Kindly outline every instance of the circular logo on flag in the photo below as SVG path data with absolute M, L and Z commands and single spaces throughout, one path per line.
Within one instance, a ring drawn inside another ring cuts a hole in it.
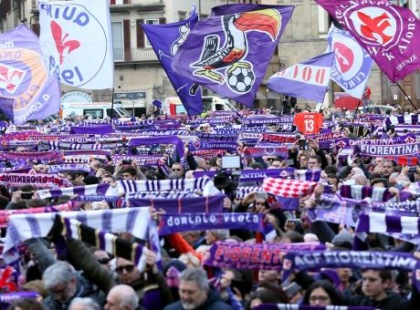
M 343 14 L 346 24 L 354 31 L 358 34 L 360 38 L 365 44 L 381 46 L 388 49 L 396 45 L 402 36 L 403 28 L 402 18 L 398 12 L 388 3 L 386 3 L 382 6 L 369 6 L 369 4 L 362 4 L 356 2 L 354 6 L 349 7 Z
M 40 6 L 40 15 L 43 21 L 41 26 L 48 28 L 42 31 L 40 40 L 47 66 L 50 72 L 62 83 L 76 87 L 80 87 L 91 81 L 98 73 L 103 65 L 107 55 L 109 40 L 102 25 L 94 15 L 82 5 L 67 3 L 60 5 L 54 4 L 53 8 L 49 5 L 42 3 Z
M 13 56 L 8 59 L 4 59 L 0 65 L 0 96 L 8 98 L 14 99 L 13 109 L 15 113 L 22 110 L 26 110 L 35 97 L 37 100 L 43 86 L 47 79 L 47 72 L 42 63 L 40 55 L 28 49 L 4 49 L 3 52 Z

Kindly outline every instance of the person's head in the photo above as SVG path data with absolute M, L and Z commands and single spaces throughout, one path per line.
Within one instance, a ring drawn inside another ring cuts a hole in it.
M 116 179 L 114 178 L 115 177 L 109 174 L 105 174 L 105 175 L 101 177 L 101 184 L 107 183 L 106 184 L 114 185 L 116 183 Z
M 320 157 L 317 155 L 312 155 L 314 156 L 310 156 L 307 163 L 307 168 L 310 169 L 320 169 L 321 167 L 322 162 Z
M 276 270 L 270 270 L 260 269 L 258 273 L 258 281 L 259 283 L 263 283 L 267 282 L 270 283 L 274 283 L 278 284 L 279 281 L 281 277 L 280 272 Z
M 119 257 L 116 260 L 116 270 L 115 268 L 120 283 L 129 285 L 141 279 L 141 274 L 132 261 Z
M 309 159 L 307 155 L 303 153 L 304 154 L 299 155 L 298 159 L 299 161 L 299 165 L 301 169 L 309 168 L 308 167 L 308 159 Z
M 269 165 L 268 169 L 278 169 L 282 167 L 282 161 L 278 159 L 277 159 L 273 161 L 272 160 L 270 167 Z
M 342 303 L 339 292 L 337 290 L 329 281 L 325 280 L 321 280 L 313 283 L 306 291 L 303 300 L 303 305 L 317 306 L 321 307 L 331 305 L 341 305 Z
M 273 162 L 277 160 L 278 159 L 274 156 L 264 156 L 263 159 L 264 161 L 267 165 L 269 167 L 271 166 Z
M 69 263 L 62 261 L 58 261 L 47 268 L 44 272 L 42 278 L 45 288 L 53 298 L 57 301 L 61 302 L 65 302 L 69 300 L 76 293 L 77 285 L 77 275 L 75 270 Z
M 228 238 L 229 236 L 229 230 L 224 229 L 221 229 L 217 230 L 206 230 L 205 235 L 206 244 L 211 245 L 217 241 L 222 241 Z
M 395 170 L 393 162 L 390 160 L 385 160 L 382 165 L 382 172 L 385 177 L 389 177 Z
M 123 180 L 136 180 L 137 178 L 137 171 L 134 167 L 130 166 L 123 168 L 120 173 L 120 177 L 121 176 Z
M 180 276 L 180 284 L 179 289 L 180 301 L 184 309 L 189 310 L 195 309 L 201 305 L 206 301 L 208 295 L 209 289 L 208 277 L 206 273 L 203 269 L 199 268 L 190 268 L 183 271 Z
M 97 249 L 96 249 L 93 254 L 98 262 L 105 270 L 110 271 L 110 267 L 109 263 L 111 259 L 110 258 L 109 254 L 105 251 Z
M 384 178 L 375 178 L 371 180 L 370 185 L 373 187 L 384 188 L 388 187 L 389 184 L 388 179 Z
M 180 261 L 188 267 L 186 268 L 200 267 L 200 261 L 194 254 L 190 253 L 184 253 L 179 256 L 179 261 Z
M 347 283 L 349 282 L 352 275 L 352 269 L 350 268 L 337 268 L 336 270 L 339 277 L 341 283 Z
M 91 298 L 87 297 L 83 298 L 77 297 L 73 299 L 70 305 L 69 310 L 99 310 L 101 309 L 99 305 Z
M 35 299 L 23 298 L 24 299 L 20 299 L 11 304 L 8 308 L 8 310 L 44 310 L 44 308 L 42 304 L 40 302 Z
M 251 295 L 245 309 L 250 310 L 264 303 L 270 303 L 275 304 L 280 303 L 279 297 L 275 294 L 272 290 L 264 288 L 260 288 L 252 294 Z
M 390 287 L 392 283 L 392 275 L 391 271 L 387 270 L 379 270 L 367 269 L 362 271 L 362 290 L 364 295 L 375 300 L 381 300 L 386 297 L 386 294 Z
M 139 302 L 137 294 L 131 286 L 121 284 L 112 288 L 109 292 L 106 298 L 106 303 L 104 309 L 107 310 L 134 310 L 138 308 Z

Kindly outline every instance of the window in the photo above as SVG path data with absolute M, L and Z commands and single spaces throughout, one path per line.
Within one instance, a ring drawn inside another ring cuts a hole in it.
M 159 19 L 146 19 L 144 22 L 144 24 L 156 25 L 159 24 Z M 149 41 L 145 35 L 145 46 L 146 48 L 150 48 L 152 47 Z
M 183 11 L 178 11 L 179 21 L 181 21 L 185 20 L 187 16 L 187 12 Z
M 112 34 L 113 42 L 113 51 L 114 61 L 123 61 L 124 59 L 124 44 L 123 27 L 123 23 L 122 21 L 118 21 L 116 22 L 112 22 L 111 25 Z
M 324 36 L 328 33 L 331 22 L 330 21 L 328 13 L 320 6 L 318 6 L 318 31 L 320 35 L 320 36 Z
M 101 109 L 85 109 L 83 110 L 83 114 L 84 116 L 89 115 L 91 115 L 93 119 L 103 119 L 104 113 L 105 112 Z

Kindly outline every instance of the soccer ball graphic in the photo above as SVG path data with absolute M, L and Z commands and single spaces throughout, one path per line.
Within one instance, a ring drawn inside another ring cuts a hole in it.
M 227 83 L 229 87 L 232 91 L 240 93 L 244 93 L 248 91 L 252 88 L 253 85 L 255 80 L 255 76 L 251 68 L 245 67 L 238 67 L 233 70 L 234 71 L 229 72 L 228 70 Z

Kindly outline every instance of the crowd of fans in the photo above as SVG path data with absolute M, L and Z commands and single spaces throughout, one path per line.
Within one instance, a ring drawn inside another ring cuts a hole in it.
M 295 304 L 321 307 L 330 305 L 347 306 L 362 306 L 388 310 L 416 309 L 420 297 L 408 271 L 399 270 L 344 268 L 331 268 L 314 271 L 295 271 L 287 278 L 283 277 L 281 268 L 245 270 L 234 268 L 205 266 L 211 246 L 221 241 L 254 244 L 263 242 L 269 244 L 310 243 L 326 244 L 328 250 L 349 251 L 353 249 L 355 228 L 345 224 L 316 220 L 307 211 L 316 207 L 319 200 L 326 193 L 339 196 L 341 186 L 358 186 L 387 189 L 390 194 L 389 202 L 416 201 L 418 193 L 410 189 L 420 181 L 420 167 L 415 159 L 409 167 L 407 157 L 404 162 L 385 156 L 365 156 L 340 158 L 343 148 L 337 145 L 323 146 L 317 135 L 305 137 L 305 143 L 301 143 L 303 135 L 286 144 L 286 153 L 260 156 L 247 156 L 246 149 L 251 146 L 250 142 L 240 138 L 240 134 L 247 131 L 243 122 L 245 115 L 229 115 L 231 121 L 213 125 L 211 121 L 218 118 L 217 114 L 207 116 L 207 122 L 197 119 L 195 123 L 177 123 L 176 130 L 186 131 L 190 137 L 227 133 L 229 129 L 238 136 L 235 150 L 216 150 L 206 153 L 194 148 L 194 139 L 183 139 L 183 155 L 168 144 L 139 145 L 129 146 L 126 142 L 146 129 L 135 129 L 104 158 L 91 155 L 87 163 L 89 170 L 64 170 L 52 173 L 52 167 L 58 163 L 50 160 L 32 160 L 25 163 L 28 175 L 54 174 L 68 181 L 67 187 L 83 187 L 101 184 L 109 184 L 108 196 L 120 196 L 119 181 L 146 182 L 197 178 L 196 174 L 227 178 L 232 190 L 224 186 L 214 189 L 228 194 L 223 201 L 223 212 L 263 214 L 266 222 L 272 225 L 274 233 L 270 238 L 245 229 L 208 229 L 188 231 L 160 237 L 159 253 L 150 249 L 145 256 L 146 269 L 140 270 L 134 261 L 105 251 L 61 233 L 63 224 L 56 220 L 46 238 L 30 238 L 19 247 L 20 255 L 19 267 L 14 267 L 17 277 L 15 290 L 2 289 L 5 296 L 9 293 L 35 292 L 34 298 L 19 298 L 15 301 L 1 301 L 10 309 L 130 310 L 141 309 L 189 310 L 194 309 L 253 309 L 264 304 Z M 298 172 L 320 172 L 316 187 L 308 195 L 299 198 L 296 210 L 290 210 L 274 195 L 259 189 L 263 180 L 242 181 L 221 165 L 224 155 L 239 155 L 241 167 L 236 171 L 266 171 L 274 169 L 291 169 L 293 177 L 297 178 Z M 83 212 L 130 207 L 127 201 L 106 200 L 85 201 L 76 195 L 64 195 L 54 198 L 43 198 L 38 192 L 43 188 L 32 185 L 10 186 L 5 181 L 1 187 L 0 204 L 4 213 L 65 204 L 74 201 Z M 325 118 L 323 132 L 357 141 L 391 139 L 412 133 L 408 130 L 397 132 L 398 126 L 382 126 L 384 119 L 390 115 L 351 119 L 345 115 L 335 114 Z M 367 238 L 368 250 L 412 253 L 417 258 L 416 243 L 384 234 L 370 233 Z M 258 134 L 289 134 L 295 138 L 297 130 L 290 122 L 280 123 L 266 122 L 257 129 L 248 129 Z M 63 128 L 81 127 L 82 120 L 76 120 L 81 123 L 49 124 L 37 129 L 44 134 L 59 134 Z M 33 145 L 12 144 L 10 140 L 3 140 L 4 152 L 24 153 L 34 151 Z M 146 240 L 140 240 L 129 231 L 117 234 L 119 238 L 131 244 L 147 244 Z M 135 160 L 136 156 L 151 156 L 160 155 L 155 164 L 142 164 Z M 149 214 L 158 224 L 164 212 L 151 206 Z M 4 136 L 19 132 L 23 133 L 34 128 L 8 128 Z M 128 159 L 110 160 L 112 155 L 130 154 Z M 4 168 L 11 169 L 19 162 L 3 161 Z M 276 117 L 266 110 L 256 117 L 267 118 Z M 150 117 L 154 121 L 165 121 L 163 117 Z M 259 188 L 242 193 L 241 188 Z M 2 227 L 3 238 L 8 230 Z M 38 146 L 46 142 L 37 141 Z

